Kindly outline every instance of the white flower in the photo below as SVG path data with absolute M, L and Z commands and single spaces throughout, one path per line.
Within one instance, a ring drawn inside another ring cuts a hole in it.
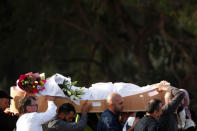
M 69 77 L 65 77 L 65 81 L 70 85 L 71 85 L 71 78 Z
M 45 73 L 41 73 L 40 76 L 41 80 L 45 80 Z
M 70 98 L 72 100 L 74 100 L 75 96 L 73 95 L 71 95 Z
M 80 100 L 80 98 L 75 96 L 74 99 L 75 100 Z

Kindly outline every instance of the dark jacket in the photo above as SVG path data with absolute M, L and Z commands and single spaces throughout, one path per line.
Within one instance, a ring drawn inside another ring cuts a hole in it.
M 162 108 L 162 112 L 163 112 L 159 119 L 160 124 L 161 128 L 161 131 L 178 131 L 178 127 L 177 114 L 175 113 L 178 106 L 181 102 L 184 97 L 184 93 L 178 89 L 174 87 L 170 87 L 169 89 L 168 87 L 168 91 L 174 96 L 171 101 L 167 104 L 165 104 Z
M 114 114 L 109 110 L 108 109 L 104 112 L 103 112 L 98 123 L 97 127 L 97 131 L 122 131 L 122 129 L 121 125 L 118 120 L 118 116 Z
M 18 117 L 19 116 L 12 116 L 5 113 L 1 110 L 0 111 L 0 130 L 4 130 L 3 129 L 7 131 L 13 131 L 14 128 L 16 128 L 16 124 Z
M 159 131 L 159 126 L 160 128 L 159 124 L 158 120 L 157 120 L 153 117 L 149 116 L 145 116 L 139 120 L 136 124 L 134 128 L 134 131 Z
M 49 122 L 48 125 L 48 131 L 83 131 L 86 126 L 87 122 L 87 114 L 82 114 L 81 118 L 77 123 L 73 122 L 67 122 L 62 120 L 57 117 L 56 117 Z

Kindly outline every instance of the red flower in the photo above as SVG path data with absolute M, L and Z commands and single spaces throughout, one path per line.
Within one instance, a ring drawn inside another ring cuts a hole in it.
M 34 73 L 34 75 L 31 71 L 30 73 L 28 73 L 24 75 L 20 75 L 20 77 L 17 84 L 19 88 L 20 88 L 26 92 L 31 93 L 36 93 L 40 90 L 42 90 L 46 88 L 43 86 L 46 82 L 46 80 L 41 80 L 39 75 L 38 73 Z
M 40 80 L 43 81 L 44 83 L 48 82 L 45 80 Z
M 38 91 L 36 88 L 32 90 L 32 93 L 37 93 Z
M 19 81 L 21 81 L 21 80 L 26 78 L 28 75 L 20 75 Z

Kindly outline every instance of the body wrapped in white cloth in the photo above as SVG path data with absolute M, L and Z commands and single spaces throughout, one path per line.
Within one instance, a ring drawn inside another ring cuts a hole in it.
M 148 85 L 143 87 L 130 83 L 116 82 L 118 83 L 106 82 L 98 82 L 100 83 L 91 84 L 93 85 L 89 88 L 72 86 L 72 90 L 81 89 L 82 89 L 84 93 L 81 97 L 82 100 L 101 100 L 106 99 L 107 96 L 111 93 L 118 93 L 122 96 L 128 96 L 137 94 L 142 93 L 156 88 L 158 87 Z M 67 97 L 64 93 L 59 86 L 59 84 L 63 84 L 63 81 L 66 80 L 71 82 L 71 79 L 64 76 L 60 74 L 56 74 L 54 75 L 48 79 L 44 86 L 47 88 L 43 90 L 38 92 L 36 95 L 40 95 L 44 96 L 48 95 L 52 96 Z
M 110 82 L 100 82 L 98 83 L 92 84 L 92 86 L 88 88 L 72 86 L 71 89 L 75 91 L 77 89 L 82 89 L 84 93 L 84 94 L 80 96 L 82 100 L 101 100 L 106 99 L 109 94 L 112 93 L 117 93 L 121 95 L 122 97 L 127 96 L 133 95 L 149 91 L 158 87 L 151 85 L 149 85 L 141 87 L 137 85 L 130 83 L 118 82 L 114 83 Z M 47 79 L 47 81 L 44 86 L 45 86 L 45 89 L 40 91 L 35 95 L 40 96 L 45 96 L 49 95 L 50 96 L 54 96 L 66 98 L 67 97 L 64 93 L 59 86 L 59 84 L 63 84 L 64 80 L 65 80 L 71 83 L 71 78 L 66 77 L 60 74 L 54 74 L 54 75 Z M 18 86 L 16 89 L 22 91 Z
M 60 88 L 61 84 L 63 84 L 65 80 L 66 81 L 71 84 L 71 79 L 64 76 L 60 74 L 54 74 L 54 75 L 47 79 L 46 83 L 44 84 L 45 88 L 44 90 L 41 90 L 34 95 L 38 95 L 40 99 L 40 103 L 43 103 L 43 101 L 42 97 L 45 96 L 56 96 L 56 99 L 55 104 L 58 106 L 62 104 L 62 103 L 69 102 L 73 104 L 78 112 L 82 111 L 81 110 L 81 105 L 83 105 L 84 101 L 87 100 L 92 103 L 93 107 L 91 111 L 92 112 L 101 112 L 105 110 L 106 108 L 106 101 L 105 101 L 107 97 L 110 93 L 117 93 L 124 97 L 124 111 L 144 111 L 145 109 L 145 105 L 147 100 L 151 98 L 156 98 L 161 99 L 163 98 L 163 94 L 157 91 L 158 85 L 163 85 L 160 83 L 141 87 L 137 85 L 130 83 L 118 82 L 114 83 L 110 82 L 101 82 L 93 84 L 89 88 L 72 86 L 68 87 L 73 91 L 80 90 L 78 89 L 83 90 L 84 94 L 80 94 L 80 100 L 72 99 L 72 95 L 69 97 L 64 94 L 66 92 L 63 92 L 62 87 Z M 11 96 L 16 99 L 16 100 L 12 102 L 11 106 L 13 110 L 17 112 L 17 107 L 14 105 L 17 105 L 17 98 L 21 97 L 23 96 L 25 92 L 23 91 L 18 87 L 14 88 L 11 88 Z M 40 111 L 44 111 L 46 109 L 44 105 L 42 104 L 41 105 Z

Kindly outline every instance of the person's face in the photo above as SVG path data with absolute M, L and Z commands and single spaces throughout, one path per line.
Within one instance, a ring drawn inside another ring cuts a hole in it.
M 64 120 L 68 122 L 73 122 L 73 120 L 75 117 L 75 113 L 72 111 L 68 112 L 70 113 L 65 114 Z
M 159 106 L 160 107 L 158 112 L 157 110 L 155 114 L 155 115 L 158 119 L 162 113 L 162 103 L 160 103 Z
M 30 112 L 28 113 L 33 112 L 37 112 L 38 108 L 38 106 L 37 101 L 33 100 L 31 100 L 31 105 L 28 105 L 26 108 L 27 112 Z
M 0 109 L 4 111 L 5 109 L 9 107 L 9 99 L 7 98 L 0 98 Z
M 123 111 L 124 106 L 123 105 L 123 101 L 122 97 L 118 97 L 115 102 L 114 105 L 114 111 L 117 115 L 118 114 Z

